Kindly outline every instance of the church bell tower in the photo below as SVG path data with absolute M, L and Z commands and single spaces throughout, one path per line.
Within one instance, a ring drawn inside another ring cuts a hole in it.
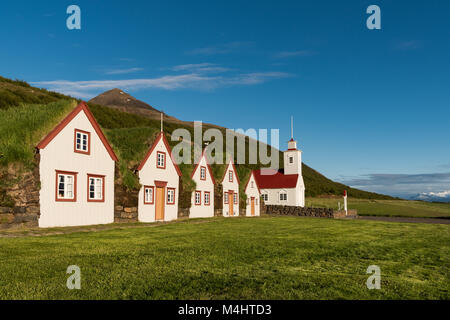
M 291 116 L 291 139 L 288 143 L 288 149 L 284 153 L 284 175 L 297 174 L 302 175 L 302 151 L 297 149 L 297 143 L 293 137 L 293 119 Z

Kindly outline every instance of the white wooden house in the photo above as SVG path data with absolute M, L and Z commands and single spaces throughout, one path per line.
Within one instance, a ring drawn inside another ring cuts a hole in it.
M 39 227 L 75 226 L 114 223 L 114 171 L 117 158 L 115 154 L 87 105 L 83 101 L 47 135 L 37 146 L 40 157 L 39 169 L 41 186 L 40 193 L 40 208 Z
M 173 161 L 171 149 L 167 140 L 162 130 L 137 169 L 140 183 L 142 186 L 139 192 L 138 201 L 138 220 L 142 222 L 169 221 L 174 220 L 178 218 L 179 177 L 182 175 L 178 165 Z
M 223 189 L 223 216 L 230 217 L 235 216 L 239 216 L 239 184 L 240 184 L 236 169 L 231 158 L 228 164 L 225 171 L 221 182 Z
M 204 151 L 198 163 L 192 173 L 191 177 L 196 184 L 196 189 L 192 193 L 191 205 L 189 217 L 192 218 L 197 218 L 214 217 L 214 188 L 215 182 L 212 171 L 207 159 L 206 152 Z
M 252 172 L 245 187 L 244 191 L 246 195 L 247 198 L 246 203 L 246 216 L 260 216 L 260 198 L 261 194 L 253 172 Z

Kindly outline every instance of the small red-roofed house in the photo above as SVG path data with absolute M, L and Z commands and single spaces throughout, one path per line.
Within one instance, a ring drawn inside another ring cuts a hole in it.
M 240 184 L 236 169 L 231 158 L 228 164 L 225 171 L 221 182 L 223 189 L 223 216 L 228 217 L 239 216 L 239 184 Z
M 86 103 L 82 102 L 71 112 L 36 146 L 40 156 L 39 169 L 41 186 L 39 198 L 40 206 L 40 214 L 38 222 L 40 227 L 59 227 L 114 223 L 114 177 L 115 163 L 118 159 Z
M 244 188 L 247 199 L 246 202 L 246 216 L 260 216 L 260 198 L 261 194 L 258 185 L 256 181 L 254 172 L 252 170 L 252 172 L 248 180 L 245 188 Z
M 142 222 L 169 221 L 178 219 L 179 180 L 182 174 L 178 166 L 173 159 L 171 149 L 167 140 L 163 132 L 160 132 L 156 139 L 139 166 L 137 170 L 141 187 L 138 198 L 138 220 Z
M 198 163 L 192 173 L 191 177 L 196 184 L 196 189 L 192 193 L 192 197 L 189 218 L 197 218 L 214 217 L 214 188 L 215 182 L 212 171 L 207 159 L 206 152 L 204 151 Z

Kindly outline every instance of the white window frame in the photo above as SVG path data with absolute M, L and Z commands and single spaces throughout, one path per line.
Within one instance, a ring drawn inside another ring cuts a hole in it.
M 228 173 L 229 177 L 229 182 L 233 182 L 233 171 L 231 170 L 230 169 Z
M 210 205 L 210 192 L 204 192 L 204 204 L 206 205 Z
M 88 175 L 88 201 L 94 201 L 100 202 L 104 201 L 104 183 L 105 177 L 103 176 Z M 91 193 L 92 181 L 94 182 L 94 197 L 91 197 Z
M 90 134 L 87 132 L 82 131 L 77 129 L 75 129 L 75 151 L 83 153 L 88 153 L 90 152 L 89 148 L 90 144 L 89 138 L 90 140 Z
M 154 187 L 152 186 L 145 186 L 144 189 L 144 204 L 154 204 Z M 151 198 L 150 196 L 151 194 Z
M 175 189 L 173 188 L 167 188 L 167 203 L 168 205 L 172 205 L 175 204 Z
M 57 171 L 56 174 L 56 183 L 57 181 L 56 190 L 56 201 L 76 201 L 77 192 L 76 188 L 77 184 L 76 180 L 77 178 L 77 174 L 75 173 L 63 172 Z M 61 190 L 63 191 L 63 195 L 61 197 L 60 192 Z M 63 188 L 61 189 L 61 183 L 63 184 Z M 71 180 L 71 183 L 68 182 L 68 180 Z M 61 177 L 63 178 L 61 182 Z M 71 193 L 71 195 L 68 194 Z
M 195 191 L 195 205 L 201 205 L 201 191 Z
M 166 153 L 164 152 L 159 152 L 158 150 L 157 155 L 157 168 L 165 169 L 166 165 Z
M 202 180 L 206 180 L 206 167 L 202 166 L 200 168 L 200 179 Z

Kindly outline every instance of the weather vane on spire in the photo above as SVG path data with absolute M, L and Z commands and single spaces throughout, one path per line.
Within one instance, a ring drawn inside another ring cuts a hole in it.
M 163 132 L 163 112 L 161 112 L 161 132 Z

